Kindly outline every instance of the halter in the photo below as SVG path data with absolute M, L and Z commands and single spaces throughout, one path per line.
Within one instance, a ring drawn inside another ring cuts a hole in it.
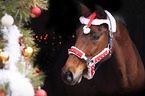
M 88 79 L 92 79 L 95 73 L 95 65 L 102 60 L 105 56 L 109 54 L 109 57 L 111 57 L 111 50 L 113 45 L 112 41 L 113 37 L 113 32 L 116 32 L 116 22 L 114 17 L 106 10 L 105 11 L 107 15 L 107 19 L 98 19 L 94 17 L 96 17 L 96 13 L 94 12 L 93 14 L 86 18 L 84 17 L 80 17 L 80 22 L 83 24 L 88 24 L 82 29 L 84 29 L 84 34 L 88 33 L 87 34 L 91 31 L 89 30 L 88 30 L 92 23 L 92 25 L 100 25 L 104 23 L 108 24 L 109 28 L 109 40 L 107 48 L 105 48 L 98 54 L 91 59 L 88 59 L 85 54 L 84 52 L 77 48 L 78 47 L 73 46 L 68 50 L 68 54 L 71 54 L 76 56 L 81 59 L 85 60 L 87 63 L 88 72 L 85 74 L 83 76 Z M 96 69 L 98 68 L 100 64 L 99 63 Z M 89 32 L 85 32 L 86 30 Z M 86 28 L 88 29 L 85 29 Z

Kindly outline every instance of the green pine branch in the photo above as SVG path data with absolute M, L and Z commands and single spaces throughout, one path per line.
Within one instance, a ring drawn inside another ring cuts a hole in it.
M 40 8 L 40 9 L 47 10 L 48 8 L 48 0 L 0 0 L 0 17 L 1 19 L 3 15 L 4 17 L 5 13 L 6 13 L 12 16 L 14 19 L 16 25 L 23 25 L 22 23 L 28 22 L 31 18 L 31 9 L 36 6 Z
M 33 41 L 36 39 L 32 38 L 34 35 L 35 35 L 33 31 L 29 29 L 21 28 L 20 31 L 21 29 L 21 34 L 23 34 L 22 38 L 21 38 L 23 42 L 24 45 L 27 46 L 31 47 L 33 49 L 33 53 L 31 57 L 29 59 L 32 64 L 34 62 L 36 58 L 35 58 L 39 50 L 39 48 L 37 48 L 36 43 Z

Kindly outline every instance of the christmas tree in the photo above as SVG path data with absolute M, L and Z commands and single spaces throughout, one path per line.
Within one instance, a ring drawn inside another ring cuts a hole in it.
M 40 15 L 42 10 L 47 10 L 48 8 L 48 0 L 0 0 L 0 16 L 1 20 L 0 25 L 0 96 L 32 96 L 36 95 L 37 96 L 44 93 L 45 94 L 40 96 L 45 96 L 47 95 L 44 90 L 38 89 L 38 87 L 42 86 L 44 81 L 45 76 L 43 72 L 41 72 L 37 66 L 34 66 L 34 62 L 37 54 L 39 50 L 39 48 L 37 48 L 33 38 L 34 34 L 32 30 L 24 27 L 31 18 L 36 18 Z

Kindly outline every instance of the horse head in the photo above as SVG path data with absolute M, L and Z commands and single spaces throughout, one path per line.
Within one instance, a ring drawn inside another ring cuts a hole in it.
M 77 29 L 76 33 L 77 39 L 75 45 L 70 48 L 69 50 L 69 54 L 70 54 L 67 60 L 65 65 L 62 69 L 62 77 L 64 81 L 65 82 L 70 85 L 74 85 L 80 82 L 83 76 L 88 79 L 92 79 L 94 74 L 95 74 L 95 64 L 97 68 L 97 65 L 98 67 L 99 63 L 106 61 L 111 54 L 111 53 L 113 49 L 112 45 L 112 41 L 113 37 L 111 37 L 113 33 L 113 30 L 115 33 L 116 29 L 116 22 L 112 15 L 107 11 L 102 8 L 101 6 L 97 5 L 95 7 L 95 12 L 93 13 L 85 6 L 81 4 L 81 11 L 83 16 L 80 17 L 80 22 L 83 24 Z M 110 32 L 111 30 L 111 34 Z

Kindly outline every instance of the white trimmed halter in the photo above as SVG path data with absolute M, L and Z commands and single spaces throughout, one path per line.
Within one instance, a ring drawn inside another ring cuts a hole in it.
M 91 59 L 88 59 L 85 54 L 84 52 L 77 48 L 78 47 L 73 46 L 68 50 L 68 54 L 72 54 L 76 56 L 81 59 L 85 60 L 87 63 L 88 72 L 85 74 L 83 76 L 88 79 L 92 79 L 95 73 L 95 65 L 100 61 L 107 55 L 109 54 L 110 55 L 109 58 L 111 55 L 111 50 L 113 45 L 112 42 L 113 37 L 113 33 L 116 32 L 116 21 L 114 17 L 106 10 L 105 11 L 107 15 L 107 19 L 93 19 L 96 17 L 96 13 L 94 12 L 93 14 L 86 18 L 84 17 L 80 17 L 80 22 L 83 24 L 88 24 L 82 29 L 84 29 L 84 34 L 88 34 L 90 32 L 90 28 L 89 31 L 88 28 L 92 25 L 90 24 L 95 25 L 100 25 L 104 23 L 108 24 L 109 28 L 109 40 L 108 47 L 103 49 L 102 51 Z M 89 32 L 85 32 L 86 30 Z M 100 65 L 99 63 L 98 67 Z

